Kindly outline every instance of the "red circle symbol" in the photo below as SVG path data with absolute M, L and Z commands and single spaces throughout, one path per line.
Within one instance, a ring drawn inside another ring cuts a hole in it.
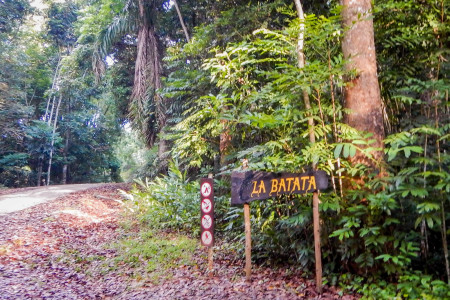
M 204 182 L 201 187 L 201 195 L 202 193 L 203 197 L 207 197 L 211 195 L 212 191 L 212 187 L 210 183 L 208 182 Z
M 213 237 L 211 232 L 206 230 L 202 234 L 201 239 L 204 245 L 210 245 L 212 243 L 212 239 Z
M 210 199 L 206 198 L 202 200 L 201 204 L 201 208 L 204 213 L 209 213 L 212 209 L 212 204 Z
M 210 215 L 205 215 L 202 217 L 201 224 L 204 229 L 208 229 L 211 228 L 212 224 L 212 219 Z

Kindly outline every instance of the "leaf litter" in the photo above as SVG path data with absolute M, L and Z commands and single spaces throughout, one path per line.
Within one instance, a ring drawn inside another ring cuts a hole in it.
M 119 256 L 118 250 L 111 246 L 130 234 L 136 233 L 139 229 L 133 228 L 126 230 L 120 224 L 124 217 L 124 207 L 117 199 L 121 198 L 118 189 L 127 190 L 131 187 L 126 184 L 106 184 L 103 186 L 70 194 L 48 202 L 21 211 L 0 216 L 1 227 L 0 232 L 0 299 L 349 299 L 358 299 L 352 295 L 344 295 L 333 287 L 324 286 L 324 291 L 320 296 L 316 293 L 313 279 L 305 279 L 300 270 L 289 267 L 276 268 L 254 266 L 251 283 L 245 281 L 243 269 L 243 261 L 230 251 L 216 251 L 213 271 L 207 269 L 207 250 L 200 247 L 192 254 L 193 264 L 173 267 L 164 278 L 157 283 L 149 278 L 144 265 L 140 276 L 135 275 L 141 269 L 116 260 Z

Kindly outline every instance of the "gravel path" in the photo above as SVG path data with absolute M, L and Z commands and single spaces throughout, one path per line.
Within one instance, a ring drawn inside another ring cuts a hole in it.
M 69 185 L 59 185 L 39 187 L 21 191 L 9 193 L 10 194 L 0 195 L 0 215 L 4 215 L 9 213 L 18 211 L 43 203 L 50 201 L 67 194 L 103 185 L 101 184 L 71 184 Z

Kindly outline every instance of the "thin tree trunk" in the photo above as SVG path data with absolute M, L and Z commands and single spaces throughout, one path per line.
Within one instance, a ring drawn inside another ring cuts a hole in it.
M 221 120 L 220 123 L 221 123 L 223 127 L 222 131 L 220 135 L 219 149 L 220 157 L 220 166 L 222 167 L 226 165 L 227 163 L 227 156 L 229 152 L 229 150 L 231 146 L 231 140 L 230 131 L 228 127 L 228 121 L 226 120 Z
M 357 1 L 349 0 L 340 0 L 343 7 L 342 13 L 343 23 L 345 28 L 342 46 L 344 57 L 348 62 L 346 66 L 347 70 L 356 70 L 357 73 L 355 77 L 348 80 L 345 89 L 345 103 L 344 107 L 350 110 L 345 119 L 347 124 L 359 130 L 372 133 L 377 143 L 370 145 L 381 149 L 372 152 L 375 162 L 366 158 L 363 154 L 358 152 L 352 160 L 353 164 L 362 163 L 376 168 L 383 160 L 384 155 L 383 150 L 384 146 L 383 142 L 385 135 L 383 121 L 382 105 L 378 80 L 372 16 L 371 0 L 361 0 Z
M 441 218 L 442 222 L 441 227 L 441 235 L 443 246 L 444 257 L 447 276 L 447 281 L 450 286 L 450 275 L 449 254 L 448 250 L 447 233 L 446 218 L 445 213 L 446 215 L 445 209 L 444 200 L 441 200 Z
M 43 159 L 44 158 L 40 157 L 38 159 L 38 168 L 37 181 L 37 185 L 38 187 L 41 186 L 41 181 L 43 165 Z
M 52 137 L 50 150 L 48 167 L 47 176 L 47 180 L 46 185 L 49 185 L 50 183 L 51 169 L 53 152 L 54 140 L 55 142 L 56 127 L 58 118 L 58 114 L 62 98 L 62 95 L 60 95 L 57 106 L 55 114 L 55 120 L 54 118 Z
M 421 223 L 421 234 L 422 238 L 421 241 L 421 251 L 424 257 L 425 261 L 427 261 L 428 257 L 428 252 L 429 248 L 428 239 L 427 228 L 426 223 L 424 218 Z M 427 170 L 427 163 L 426 165 L 427 152 L 428 146 L 427 148 L 428 140 L 428 136 L 426 133 L 425 137 L 424 148 L 424 163 L 423 172 L 424 174 Z M 423 188 L 426 189 L 426 178 L 424 175 L 423 181 L 424 179 Z M 429 112 L 425 114 L 427 114 L 427 118 L 429 118 Z
M 313 194 L 313 219 L 315 251 L 316 275 L 316 289 L 318 293 L 322 293 L 322 265 L 321 252 L 320 229 L 319 198 L 318 192 L 316 190 Z M 300 22 L 300 30 L 299 34 L 297 47 L 298 61 L 298 66 L 301 70 L 304 68 L 306 61 L 303 49 L 304 42 L 305 20 L 302 6 L 300 0 L 294 0 L 297 10 L 298 15 Z M 314 126 L 315 126 L 314 121 L 312 115 L 308 119 L 309 133 L 310 143 L 314 145 L 315 141 Z M 309 96 L 307 91 L 303 89 L 303 98 L 305 105 L 305 109 L 307 113 L 311 111 L 311 106 Z M 313 163 L 312 167 L 315 171 L 316 165 Z
M 190 39 L 188 31 L 186 26 L 185 25 L 184 20 L 183 20 L 181 12 L 178 5 L 177 0 L 173 0 L 174 5 L 176 9 L 177 13 L 179 17 L 180 22 L 184 32 L 186 39 L 189 44 L 190 40 Z
M 450 270 L 449 257 L 447 236 L 446 215 L 444 197 L 441 197 L 441 233 L 445 263 L 448 284 L 450 285 Z M 440 141 L 438 139 L 436 142 L 437 153 L 439 166 L 439 171 L 443 172 L 442 171 L 442 166 L 440 145 Z M 435 128 L 438 129 L 439 127 L 439 122 L 438 103 L 436 102 L 434 103 L 435 113 Z M 441 0 L 441 21 L 443 27 L 445 25 L 445 19 L 444 0 Z M 436 79 L 438 79 L 442 61 L 443 61 L 443 57 L 440 57 L 438 61 L 437 71 L 436 75 Z M 441 36 L 438 36 L 439 43 L 442 50 L 444 49 L 444 45 L 442 41 Z M 448 90 L 446 90 L 445 99 L 445 103 L 448 103 Z M 447 114 L 446 110 L 443 114 Z
M 59 56 L 58 62 L 53 79 L 52 84 L 51 91 L 53 92 L 56 88 L 58 83 L 59 77 L 60 68 L 62 59 Z M 44 117 L 44 121 L 47 121 L 48 116 L 48 112 L 50 104 L 50 101 L 52 97 L 52 96 L 51 92 L 50 95 L 48 97 L 45 114 Z M 51 122 L 51 119 L 53 111 L 53 106 L 52 108 L 52 112 L 50 115 L 50 121 L 47 122 Z M 53 95 L 53 102 L 54 100 L 55 99 Z
M 68 151 L 69 147 L 70 133 L 69 129 L 67 129 L 65 135 L 65 144 L 64 151 L 63 155 L 64 155 L 63 159 L 64 163 L 62 170 L 62 184 L 66 184 L 67 182 L 67 177 L 68 163 L 67 159 Z
M 447 275 L 447 281 L 450 286 L 450 270 L 449 257 L 447 237 L 446 215 L 444 197 L 442 194 L 441 197 L 441 235 L 445 262 L 446 271 Z M 438 159 L 439 171 L 442 172 L 441 150 L 440 149 L 440 141 L 436 139 L 436 143 L 437 155 Z M 438 129 L 439 127 L 439 122 L 438 105 L 435 101 L 434 105 L 435 111 L 435 128 Z M 448 102 L 448 97 L 445 101 Z
M 55 95 L 54 97 L 53 95 L 52 100 L 53 98 L 51 108 L 49 115 L 47 117 L 47 112 L 46 115 L 45 120 L 46 120 L 48 125 L 51 126 L 51 124 L 53 116 L 54 109 L 55 103 Z
M 67 158 L 69 149 L 71 133 L 70 135 L 70 128 L 68 125 L 65 134 L 65 142 L 64 151 L 63 156 L 64 154 L 63 160 L 64 162 L 62 172 L 62 184 L 67 184 L 68 166 L 68 162 Z M 71 111 L 71 106 L 70 97 L 67 102 L 66 109 L 66 115 L 70 115 Z
M 331 68 L 331 54 L 329 50 L 328 53 L 328 69 L 330 72 L 329 78 L 330 84 L 330 88 L 332 104 L 333 118 L 333 133 L 335 142 L 339 142 L 337 132 L 336 113 L 335 98 L 334 89 L 333 76 L 331 73 L 332 69 Z M 341 170 L 340 163 L 340 159 L 338 156 L 337 161 L 338 174 L 339 182 L 339 186 L 340 196 L 343 197 L 343 186 Z

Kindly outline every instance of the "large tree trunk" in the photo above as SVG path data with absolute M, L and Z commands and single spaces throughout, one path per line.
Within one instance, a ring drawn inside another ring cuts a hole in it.
M 155 142 L 158 131 L 160 133 L 159 150 L 160 171 L 165 172 L 167 168 L 167 158 L 168 142 L 164 136 L 164 130 L 167 120 L 167 109 L 165 99 L 160 96 L 157 90 L 162 87 L 161 79 L 162 71 L 161 55 L 159 47 L 159 41 L 157 36 L 151 18 L 155 11 L 154 2 L 147 2 L 143 0 L 139 0 L 139 9 L 140 23 L 138 35 L 137 55 L 135 67 L 135 73 L 133 89 L 131 98 L 134 108 L 131 112 L 133 120 L 138 122 L 141 129 L 146 138 L 148 146 L 152 146 Z M 149 109 L 149 101 L 154 102 L 156 109 L 156 120 L 157 124 L 153 124 Z
M 359 152 L 352 160 L 353 163 L 362 163 L 374 167 L 383 160 L 383 140 L 385 136 L 383 122 L 382 106 L 377 75 L 377 70 L 371 4 L 371 0 L 340 0 L 343 6 L 342 15 L 345 28 L 344 37 L 342 44 L 342 48 L 344 56 L 348 61 L 347 66 L 347 70 L 356 70 L 356 76 L 348 81 L 345 90 L 345 107 L 351 111 L 346 115 L 346 123 L 359 130 L 373 133 L 373 137 L 377 142 L 372 145 L 381 149 L 372 153 L 377 163 L 368 159 Z

